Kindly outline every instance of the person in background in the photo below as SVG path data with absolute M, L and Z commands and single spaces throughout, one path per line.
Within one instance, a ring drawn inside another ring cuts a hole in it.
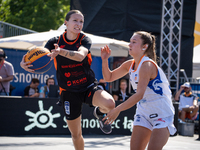
M 39 93 L 40 93 L 39 97 L 42 98 L 48 98 L 49 96 L 48 97 L 49 93 L 49 89 L 50 85 L 55 85 L 55 81 L 54 78 L 48 78 L 46 81 L 46 85 L 41 87 Z
M 24 97 L 39 97 L 39 91 L 38 87 L 40 83 L 38 79 L 36 78 L 32 78 L 31 83 L 29 86 L 25 87 L 24 92 Z
M 13 65 L 9 62 L 5 60 L 7 57 L 3 49 L 0 49 L 0 95 L 9 96 L 10 88 L 10 81 L 13 80 L 14 76 L 14 70 Z
M 179 119 L 180 119 L 184 122 L 185 122 L 185 118 L 192 119 L 190 120 L 195 120 L 197 117 L 197 113 L 199 108 L 198 103 L 198 96 L 193 93 L 192 94 L 192 89 L 189 82 L 185 82 L 184 84 L 180 86 L 180 88 L 176 94 L 174 99 L 177 101 L 179 101 Z M 183 93 L 181 92 L 184 91 Z
M 127 92 L 127 83 L 126 79 L 121 79 L 120 82 L 120 90 L 113 93 L 113 97 L 115 101 L 124 101 L 128 99 L 131 95 L 131 94 Z

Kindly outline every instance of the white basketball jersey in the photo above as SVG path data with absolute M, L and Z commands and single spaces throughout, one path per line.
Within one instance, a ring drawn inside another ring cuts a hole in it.
M 174 114 L 174 107 L 173 107 L 171 98 L 172 96 L 170 88 L 169 83 L 164 73 L 158 65 L 151 59 L 149 57 L 143 56 L 140 61 L 136 69 L 137 70 L 133 70 L 134 60 L 129 70 L 130 80 L 130 81 L 135 92 L 137 92 L 137 87 L 139 79 L 139 73 L 141 66 L 145 61 L 149 61 L 153 63 L 156 67 L 158 71 L 156 78 L 155 77 L 152 81 L 151 79 L 148 84 L 142 99 L 137 104 L 137 109 L 138 107 L 137 113 L 139 113 L 145 115 L 146 115 L 151 118 L 152 117 L 154 118 L 159 116 L 160 117 L 166 117 Z

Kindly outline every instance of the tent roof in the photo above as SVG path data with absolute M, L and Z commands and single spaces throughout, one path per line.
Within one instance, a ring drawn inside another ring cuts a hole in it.
M 25 50 L 29 50 L 31 47 L 36 46 L 44 46 L 45 44 L 50 38 L 61 35 L 63 32 L 63 30 L 51 30 L 47 32 L 35 33 L 11 37 L 0 39 L 0 47 L 5 48 L 20 49 Z M 93 56 L 100 56 L 101 51 L 100 48 L 106 45 L 108 45 L 112 51 L 111 56 L 115 56 L 126 57 L 128 56 L 129 47 L 128 46 L 128 42 L 118 40 L 104 37 L 94 35 L 86 33 L 85 33 L 92 41 L 91 52 Z

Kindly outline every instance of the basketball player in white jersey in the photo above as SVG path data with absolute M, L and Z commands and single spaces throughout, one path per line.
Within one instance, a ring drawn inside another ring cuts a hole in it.
M 127 110 L 137 104 L 137 108 L 136 113 L 134 117 L 133 130 L 131 138 L 131 150 L 144 150 L 148 144 L 148 150 L 161 150 L 168 140 L 169 136 L 175 134 L 176 130 L 173 124 L 174 114 L 174 108 L 172 104 L 170 87 L 166 77 L 164 73 L 156 63 L 155 42 L 155 37 L 148 32 L 140 31 L 134 33 L 130 40 L 129 48 L 129 54 L 135 59 L 128 60 L 112 71 L 108 68 L 108 59 L 111 53 L 111 51 L 108 46 L 101 48 L 102 68 L 104 78 L 107 82 L 111 82 L 116 80 L 120 78 L 129 73 L 132 86 L 136 93 L 132 95 L 129 99 L 119 105 L 114 109 L 109 112 L 104 118 L 106 124 L 112 124 L 115 119 L 117 118 L 121 111 Z

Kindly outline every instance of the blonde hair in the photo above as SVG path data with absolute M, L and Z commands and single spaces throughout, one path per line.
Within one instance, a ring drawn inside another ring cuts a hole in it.
M 140 35 L 141 38 L 143 42 L 142 43 L 143 45 L 147 44 L 148 46 L 144 53 L 146 55 L 150 58 L 157 63 L 156 48 L 155 50 L 156 46 L 155 40 L 156 42 L 155 36 L 150 33 L 143 31 L 136 31 L 138 32 L 134 32 L 134 34 Z

